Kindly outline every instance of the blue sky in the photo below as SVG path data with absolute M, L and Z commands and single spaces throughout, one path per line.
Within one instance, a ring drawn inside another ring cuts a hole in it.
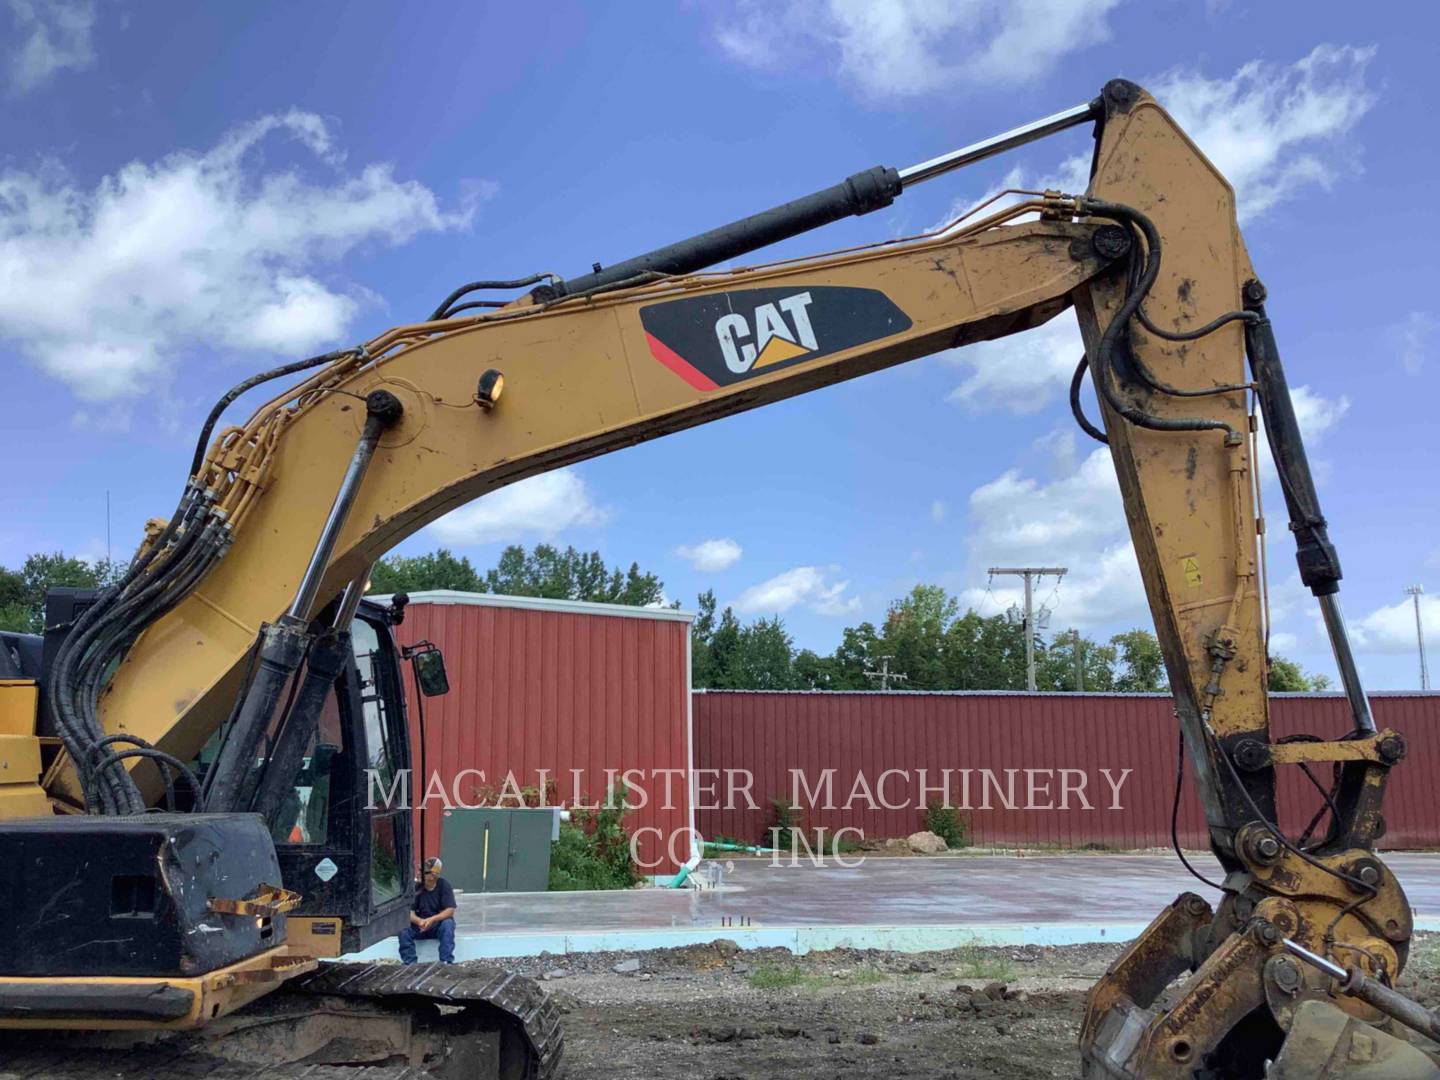
M 1403 587 L 1440 582 L 1440 519 L 1434 496 L 1437 317 L 1433 286 L 1436 73 L 1432 47 L 1440 17 L 1423 5 L 1399 20 L 1353 4 L 1309 3 L 1302 21 L 1285 5 L 1243 2 L 882 2 L 481 5 L 202 5 L 0 1 L 0 352 L 7 376 L 0 564 L 40 549 L 104 555 L 108 490 L 115 555 L 131 550 L 144 520 L 173 506 L 198 422 L 220 391 L 264 364 L 359 340 L 424 314 L 456 283 L 479 276 L 582 272 L 832 183 L 871 164 L 902 166 L 1092 97 L 1107 78 L 1123 74 L 1154 90 L 1235 183 L 1250 251 L 1263 279 L 1347 574 L 1343 596 L 1371 688 L 1416 686 L 1413 621 Z M 505 542 L 567 542 L 656 570 L 686 606 L 707 586 L 750 615 L 782 613 L 799 644 L 829 651 L 847 623 L 882 617 L 887 603 L 919 581 L 940 582 L 990 614 L 1014 600 L 1013 584 L 984 576 L 992 562 L 1070 565 L 1071 573 L 1048 598 L 1055 623 L 1102 635 L 1148 622 L 1107 458 L 1075 433 L 1062 397 L 1079 341 L 1068 314 L 1023 337 L 933 358 L 607 457 L 496 493 L 405 542 L 412 554 L 444 543 L 487 565 Z M 787 243 L 777 255 L 839 247 L 931 227 L 1009 179 L 1066 178 L 1089 135 L 1073 132 L 905 194 L 891 209 Z M 1307 595 L 1299 590 L 1273 484 L 1269 493 L 1275 650 L 1334 673 Z M 1427 628 L 1440 651 L 1440 600 L 1426 599 Z

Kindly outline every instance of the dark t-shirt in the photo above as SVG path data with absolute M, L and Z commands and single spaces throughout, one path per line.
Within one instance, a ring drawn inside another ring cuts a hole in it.
M 434 889 L 427 891 L 422 883 L 417 887 L 413 907 L 414 912 L 422 918 L 428 918 L 448 908 L 456 907 L 456 903 L 453 888 L 445 878 L 439 876 Z

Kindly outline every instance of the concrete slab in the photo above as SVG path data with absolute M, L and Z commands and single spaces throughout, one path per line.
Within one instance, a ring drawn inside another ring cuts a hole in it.
M 1074 855 L 1032 856 L 958 856 L 938 858 L 867 858 L 857 867 L 773 864 L 761 858 L 726 861 L 720 889 L 609 892 L 460 895 L 457 919 L 457 957 L 465 959 L 587 951 L 636 950 L 701 943 L 727 936 L 747 948 L 782 945 L 798 952 L 841 946 L 917 951 L 975 944 L 1058 944 L 1131 939 L 1181 891 L 1192 890 L 1215 902 L 1220 894 L 1190 877 L 1172 855 Z M 1392 853 L 1384 858 L 1404 883 L 1421 929 L 1440 929 L 1440 853 Z M 1220 869 L 1209 855 L 1191 858 L 1200 871 L 1218 881 Z M 396 956 L 394 943 L 386 941 L 359 955 L 371 959 Z M 422 960 L 435 947 L 422 941 Z

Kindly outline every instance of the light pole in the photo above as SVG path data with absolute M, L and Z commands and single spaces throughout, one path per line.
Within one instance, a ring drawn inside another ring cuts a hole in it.
M 1424 593 L 1424 588 L 1420 584 L 1405 588 L 1406 594 L 1412 597 L 1414 605 L 1420 673 L 1420 689 L 1425 690 L 1430 689 L 1422 619 L 1421 614 L 1420 598 Z

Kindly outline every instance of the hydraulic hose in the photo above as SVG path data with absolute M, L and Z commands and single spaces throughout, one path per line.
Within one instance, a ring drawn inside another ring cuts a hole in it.
M 1146 216 L 1130 207 L 1102 200 L 1085 198 L 1081 202 L 1083 212 L 1089 215 L 1106 217 L 1140 229 L 1146 240 L 1144 261 L 1118 311 L 1105 329 L 1091 362 L 1094 366 L 1097 384 L 1106 401 L 1114 411 L 1136 426 L 1152 430 L 1169 431 L 1194 431 L 1215 430 L 1225 432 L 1227 442 L 1242 441 L 1241 433 L 1223 421 L 1200 418 L 1168 418 L 1146 412 L 1121 395 L 1114 384 L 1114 367 L 1116 353 L 1128 339 L 1130 323 L 1154 284 L 1160 268 L 1161 242 L 1158 230 Z M 1138 371 L 1141 363 L 1131 352 L 1127 358 Z

